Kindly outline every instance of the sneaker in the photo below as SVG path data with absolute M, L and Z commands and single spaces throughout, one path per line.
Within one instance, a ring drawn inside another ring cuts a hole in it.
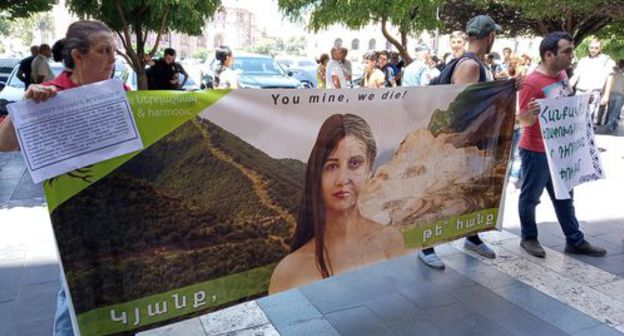
M 585 255 L 593 257 L 600 257 L 605 256 L 607 252 L 605 249 L 591 245 L 588 241 L 583 241 L 579 246 L 575 246 L 567 245 L 564 250 L 567 253 Z
M 537 239 L 522 239 L 520 243 L 520 246 L 529 254 L 535 257 L 541 258 L 545 258 L 546 254 L 544 249 L 542 247 Z
M 482 256 L 487 258 L 491 258 L 492 259 L 496 257 L 496 255 L 494 251 L 488 246 L 484 243 L 482 243 L 478 245 L 472 242 L 467 239 L 465 239 L 464 246 L 467 249 L 473 251 Z
M 435 269 L 444 269 L 445 265 L 442 261 L 436 254 L 436 253 L 425 254 L 421 251 L 419 251 L 418 255 L 419 259 L 425 263 L 428 266 Z

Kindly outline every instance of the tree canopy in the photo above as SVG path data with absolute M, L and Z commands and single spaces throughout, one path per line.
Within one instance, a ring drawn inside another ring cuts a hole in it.
M 595 35 L 589 36 L 582 41 L 578 46 L 576 50 L 576 56 L 579 58 L 587 56 L 590 53 L 588 48 L 590 43 L 593 38 L 597 38 L 601 40 L 602 44 L 602 52 L 612 57 L 616 62 L 621 59 L 624 59 L 624 40 L 620 37 L 624 35 L 624 25 L 609 25 Z
M 22 18 L 31 16 L 31 14 L 38 12 L 47 11 L 51 10 L 56 1 L 54 0 L 0 0 L 0 14 L 4 17 L 8 19 Z
M 301 20 L 301 18 L 309 15 L 308 28 L 313 31 L 318 31 L 334 24 L 342 24 L 353 29 L 358 29 L 370 24 L 379 24 L 385 38 L 395 46 L 405 60 L 411 61 L 407 48 L 407 39 L 410 34 L 419 34 L 422 30 L 437 28 L 436 9 L 442 0 L 352 0 L 348 1 L 332 0 L 278 0 L 278 5 L 283 14 L 291 20 Z M 399 36 L 393 36 L 389 29 L 389 24 L 398 28 Z
M 36 13 L 43 12 L 51 10 L 55 0 L 0 0 L 0 34 L 4 35 L 13 34 L 15 30 L 15 19 L 27 19 L 32 17 Z
M 500 24 L 505 32 L 511 36 L 530 34 L 542 36 L 550 32 L 564 30 L 573 35 L 577 46 L 588 36 L 597 34 L 608 26 L 615 27 L 624 27 L 624 3 L 620 0 L 565 0 L 534 0 L 530 1 L 518 0 L 446 0 L 441 9 L 441 18 L 447 30 L 464 30 L 466 22 L 472 17 L 478 14 L 487 14 Z
M 442 28 L 448 32 L 455 30 L 463 31 L 468 20 L 478 14 L 488 14 L 502 26 L 505 34 L 510 36 L 525 35 L 533 35 L 542 36 L 552 31 L 565 30 L 573 34 L 577 47 L 587 36 L 600 35 L 604 31 L 624 31 L 624 0 L 531 0 L 421 0 L 352 0 L 348 1 L 330 0 L 278 0 L 279 8 L 286 17 L 294 21 L 300 21 L 307 17 L 308 28 L 314 32 L 335 24 L 342 24 L 352 29 L 358 29 L 370 24 L 380 24 L 383 34 L 399 51 L 404 59 L 410 60 L 406 46 L 408 36 L 417 34 L 426 29 Z M 392 36 L 388 29 L 390 24 L 398 28 L 400 37 Z M 439 7 L 440 21 L 436 20 L 436 11 Z
M 48 12 L 40 12 L 32 14 L 31 16 L 21 18 L 16 18 L 10 21 L 6 21 L 0 20 L 0 34 L 8 35 L 14 37 L 16 37 L 26 45 L 30 46 L 35 40 L 35 33 L 37 30 L 44 35 L 42 39 L 51 45 L 54 41 L 50 39 L 53 38 L 52 33 L 54 31 L 55 23 L 53 15 Z
M 140 89 L 147 89 L 147 80 L 145 74 L 145 55 L 153 56 L 156 52 L 162 35 L 167 32 L 172 31 L 193 35 L 201 35 L 204 24 L 221 6 L 221 0 L 68 0 L 67 4 L 70 10 L 80 16 L 93 18 L 103 21 L 117 33 L 125 48 L 125 52 L 117 51 L 127 59 L 138 75 Z M 157 34 L 156 41 L 150 51 L 146 50 L 146 42 L 149 31 Z

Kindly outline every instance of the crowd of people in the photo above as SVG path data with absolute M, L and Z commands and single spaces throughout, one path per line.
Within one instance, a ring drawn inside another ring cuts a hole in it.
M 573 75 L 569 77 L 574 55 L 574 40 L 567 32 L 554 32 L 544 36 L 539 48 L 540 62 L 534 64 L 528 55 L 514 56 L 511 49 L 503 49 L 503 62 L 497 63 L 492 49 L 497 35 L 502 29 L 489 16 L 479 15 L 468 21 L 465 32 L 454 32 L 451 36 L 452 53 L 438 59 L 427 45 L 419 44 L 414 51 L 414 60 L 408 65 L 397 54 L 385 51 L 364 54 L 365 69 L 360 79 L 353 78 L 352 64 L 347 58 L 347 48 L 336 47 L 320 57 L 317 74 L 320 88 L 348 88 L 354 86 L 372 88 L 442 84 L 465 84 L 511 78 L 519 91 L 518 121 L 523 130 L 519 143 L 521 161 L 522 183 L 518 207 L 521 224 L 521 247 L 531 255 L 542 258 L 546 255 L 538 240 L 535 209 L 545 188 L 549 194 L 566 240 L 565 252 L 597 257 L 605 256 L 606 250 L 591 244 L 584 237 L 574 211 L 574 199 L 560 200 L 555 198 L 537 115 L 539 111 L 535 99 L 568 95 L 590 93 L 596 97 L 593 102 L 595 107 L 594 120 L 597 124 L 604 120 L 609 128 L 615 128 L 624 99 L 624 61 L 620 60 L 617 65 L 601 52 L 602 44 L 597 40 L 591 42 L 588 56 L 580 60 Z M 60 91 L 111 78 L 114 70 L 116 48 L 112 32 L 106 25 L 98 21 L 78 21 L 69 26 L 66 37 L 57 49 L 66 69 L 55 78 L 50 72 L 48 59 L 53 57 L 54 49 L 45 44 L 31 49 L 32 55 L 20 63 L 20 77 L 27 85 L 25 98 L 37 101 L 46 100 Z M 175 63 L 175 49 L 166 49 L 163 58 L 151 64 L 148 74 L 150 88 L 177 89 L 185 83 L 178 78 L 184 72 Z M 217 68 L 215 88 L 234 88 L 238 86 L 236 75 L 231 69 L 234 57 L 230 48 L 222 47 L 216 51 Z M 375 156 L 374 143 L 367 144 L 369 129 L 358 117 L 348 116 L 353 123 L 361 125 L 359 134 L 344 134 L 337 142 L 336 149 L 341 146 L 343 139 L 356 139 L 366 145 L 367 151 L 361 155 L 366 163 L 360 169 L 368 174 Z M 54 335 L 72 335 L 65 293 L 61 290 Z M 10 117 L 0 123 L 0 151 L 20 150 Z M 466 237 L 464 247 L 486 257 L 495 259 L 496 253 L 476 235 Z M 315 260 L 306 268 L 313 278 L 324 278 L 330 275 L 325 266 L 325 255 L 317 250 Z M 310 243 L 311 239 L 326 239 L 315 232 L 308 232 L 294 240 L 293 255 L 299 249 L 313 250 L 319 246 Z M 428 265 L 440 269 L 445 265 L 432 247 L 419 252 L 420 259 Z M 279 291 L 290 286 L 276 277 L 272 290 Z M 345 121 L 336 119 L 335 124 L 324 125 L 328 130 L 343 127 Z M 296 265 L 290 268 L 282 266 L 284 272 L 298 272 Z M 318 167 L 326 164 L 326 158 L 317 162 Z M 399 238 L 392 232 L 386 232 L 394 240 Z M 387 251 L 380 247 L 379 255 L 383 256 Z M 370 224 L 371 230 L 381 230 Z M 365 223 L 365 219 L 357 217 L 358 221 Z M 401 252 L 391 251 L 391 255 Z
M 449 35 L 451 50 L 438 58 L 428 45 L 421 43 L 416 46 L 410 63 L 405 62 L 397 51 L 370 51 L 364 54 L 362 61 L 364 66 L 361 77 L 354 78 L 351 61 L 347 57 L 348 52 L 347 48 L 336 46 L 327 54 L 322 54 L 318 60 L 317 74 L 318 88 L 348 88 L 357 87 L 374 88 L 404 86 L 421 86 L 435 84 L 443 69 L 465 54 L 468 38 L 467 32 L 455 31 Z M 624 58 L 616 63 L 607 55 L 602 52 L 602 42 L 596 39 L 589 44 L 589 56 L 582 58 L 565 70 L 576 94 L 590 93 L 595 96 L 592 107 L 593 123 L 597 126 L 604 125 L 607 132 L 614 132 L 617 128 L 624 101 Z M 514 54 L 511 48 L 505 46 L 502 50 L 502 56 L 492 50 L 480 56 L 480 60 L 489 78 L 496 80 L 503 80 L 531 74 L 538 68 L 542 60 L 534 60 L 528 53 Z
M 317 88 L 322 89 L 330 89 L 360 87 L 371 88 L 406 86 L 421 86 L 435 84 L 442 71 L 465 53 L 468 37 L 466 33 L 461 31 L 454 31 L 449 35 L 451 51 L 438 57 L 428 45 L 421 43 L 415 47 L 412 60 L 409 64 L 396 51 L 370 51 L 364 54 L 362 61 L 364 66 L 360 77 L 354 77 L 352 62 L 347 58 L 348 48 L 336 46 L 328 54 L 322 54 L 317 61 Z M 596 97 L 592 101 L 593 121 L 596 126 L 603 125 L 606 132 L 616 132 L 620 118 L 620 113 L 624 104 L 624 58 L 617 63 L 602 51 L 602 42 L 596 39 L 589 44 L 589 55 L 579 60 L 575 66 L 566 70 L 571 86 L 577 94 L 590 93 Z M 153 60 L 146 54 L 144 60 L 149 90 L 182 90 L 189 77 L 183 66 L 176 59 L 176 51 L 171 48 L 166 48 L 161 58 Z M 49 61 L 62 62 L 63 39 L 58 41 L 51 47 L 47 44 L 30 47 L 31 55 L 20 61 L 17 77 L 25 83 L 25 90 L 31 85 L 47 82 L 54 78 Z M 502 80 L 530 74 L 538 68 L 540 60 L 536 61 L 526 52 L 516 56 L 510 47 L 504 47 L 502 51 L 502 57 L 496 52 L 491 51 L 479 57 L 489 78 L 496 80 Z M 238 75 L 232 68 L 234 57 L 232 50 L 226 46 L 220 46 L 215 51 L 216 68 L 214 70 L 213 88 L 239 88 Z
M 64 48 L 65 39 L 60 39 L 51 47 L 45 43 L 38 46 L 35 45 L 30 47 L 31 55 L 23 59 L 19 63 L 19 67 L 16 76 L 20 80 L 25 84 L 25 91 L 31 84 L 39 84 L 51 81 L 55 77 L 50 65 L 50 61 L 59 62 L 63 62 L 63 57 L 62 53 Z M 176 57 L 176 51 L 172 48 L 166 48 L 163 52 L 163 56 L 155 61 L 148 55 L 143 56 L 146 69 L 145 73 L 147 77 L 148 89 L 153 90 L 182 90 L 189 77 L 188 74 L 180 63 L 175 61 Z M 111 78 L 115 73 L 111 73 Z

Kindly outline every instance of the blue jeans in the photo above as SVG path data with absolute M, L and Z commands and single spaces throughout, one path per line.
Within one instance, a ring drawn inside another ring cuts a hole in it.
M 520 166 L 517 161 L 520 161 L 518 144 L 522 134 L 522 130 L 523 129 L 519 128 L 514 130 L 512 141 L 511 163 L 510 176 L 521 180 L 521 175 L 522 177 Z
M 584 235 L 579 229 L 579 224 L 575 214 L 575 210 L 573 202 L 573 191 L 570 192 L 571 198 L 566 200 L 557 200 L 555 196 L 552 181 L 550 176 L 546 154 L 527 150 L 520 148 L 521 164 L 521 169 L 523 178 L 519 203 L 519 213 L 521 224 L 521 235 L 523 239 L 537 239 L 538 235 L 535 213 L 536 206 L 540 203 L 540 198 L 545 187 L 554 206 L 558 220 L 565 235 L 567 244 L 573 246 L 578 246 L 584 242 Z
M 624 104 L 624 95 L 620 93 L 615 92 L 611 92 L 609 100 L 609 107 L 607 115 L 607 124 L 606 122 L 607 127 L 613 130 L 617 129 L 618 123 L 618 117 Z
M 61 288 L 58 294 L 57 299 L 57 306 L 55 315 L 54 319 L 53 336 L 74 336 L 70 315 L 68 301 L 63 285 L 61 283 Z M 63 274 L 61 274 L 61 281 L 63 281 Z

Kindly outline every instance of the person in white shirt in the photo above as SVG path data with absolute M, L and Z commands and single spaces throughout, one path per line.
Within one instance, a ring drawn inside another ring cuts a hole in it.
M 605 88 L 609 85 L 608 81 L 612 80 L 612 76 L 615 63 L 609 56 L 602 53 L 602 44 L 600 40 L 595 39 L 590 42 L 589 49 L 589 56 L 582 58 L 579 62 L 570 81 L 571 85 L 576 88 L 576 95 L 585 94 L 591 94 L 594 98 L 590 106 L 595 125 L 602 125 L 602 118 L 604 113 L 604 109 L 608 101 L 608 95 L 605 95 Z
M 342 47 L 340 51 L 340 62 L 343 69 L 347 83 L 347 86 L 351 87 L 350 82 L 351 84 L 352 78 L 352 66 L 351 62 L 347 59 L 348 49 L 343 47 Z
M 428 46 L 424 44 L 421 44 L 416 47 L 415 52 L 416 52 L 414 60 L 404 69 L 402 86 L 423 86 L 428 85 L 431 79 L 430 76 L 431 75 L 429 66 L 430 58 L 430 50 Z
M 232 51 L 229 47 L 225 46 L 219 46 L 215 51 L 215 57 L 218 63 L 215 72 L 213 87 L 220 89 L 237 89 L 239 86 L 238 74 L 230 68 L 234 62 L 234 57 Z
M 384 87 L 385 77 L 382 71 L 376 67 L 377 60 L 377 56 L 374 51 L 370 51 L 364 55 L 365 67 L 363 73 L 361 86 L 368 88 L 379 88 Z
M 31 80 L 32 84 L 39 84 L 50 81 L 54 79 L 54 75 L 51 69 L 49 64 L 49 60 L 52 55 L 51 47 L 47 44 L 42 44 L 39 48 L 39 53 L 33 60 L 31 66 Z
M 338 46 L 331 49 L 331 58 L 327 64 L 326 77 L 326 89 L 343 88 L 347 88 L 347 81 L 342 67 L 340 63 L 341 55 L 341 50 Z
M 617 66 L 616 66 L 609 82 L 611 85 L 607 87 L 605 95 L 608 100 L 608 109 L 606 125 L 606 131 L 613 132 L 617 129 L 619 122 L 619 116 L 624 105 L 624 59 L 620 59 Z

